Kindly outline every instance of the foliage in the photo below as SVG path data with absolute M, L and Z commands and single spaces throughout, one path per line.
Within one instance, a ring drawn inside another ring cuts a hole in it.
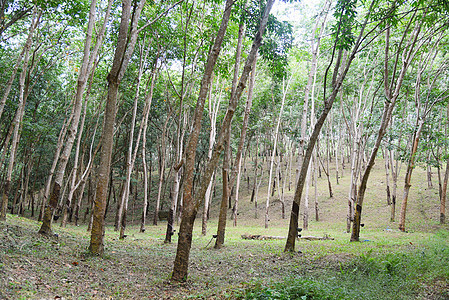
M 287 60 L 288 51 L 293 47 L 293 26 L 289 23 L 285 21 L 279 21 L 275 16 L 270 15 L 268 20 L 267 29 L 264 35 L 264 40 L 262 45 L 259 50 L 260 54 L 268 64 L 272 76 L 278 80 L 281 80 L 286 74 L 286 69 L 288 65 L 288 58 Z M 260 18 L 263 11 L 264 11 L 265 5 L 261 5 L 258 1 L 253 0 L 245 11 L 244 19 L 248 28 L 248 34 L 250 37 L 254 37 L 259 26 Z
M 336 48 L 338 49 L 349 50 L 355 41 L 353 33 L 353 28 L 356 22 L 356 18 L 357 14 L 356 9 L 357 0 L 338 0 L 336 6 L 334 16 L 338 21 L 337 23 L 333 25 L 332 32 L 333 37 L 336 41 Z

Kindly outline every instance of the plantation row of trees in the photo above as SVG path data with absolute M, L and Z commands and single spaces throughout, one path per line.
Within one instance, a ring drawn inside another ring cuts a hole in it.
M 289 4 L 298 16 L 293 25 L 269 14 L 275 1 L 192 1 L 186 0 L 154 2 L 123 0 L 34 1 L 8 0 L 0 4 L 0 68 L 2 72 L 0 95 L 1 220 L 5 221 L 7 212 L 38 218 L 42 223 L 40 234 L 52 234 L 52 221 L 60 218 L 60 226 L 86 222 L 91 233 L 90 253 L 102 255 L 104 251 L 103 243 L 105 220 L 111 220 L 123 239 L 129 218 L 140 220 L 140 231 L 144 232 L 150 215 L 155 226 L 167 211 L 166 242 L 170 242 L 178 219 L 180 228 L 172 280 L 186 280 L 194 220 L 201 213 L 203 234 L 207 234 L 207 222 L 214 198 L 220 203 L 216 248 L 223 246 L 228 212 L 237 226 L 240 186 L 246 186 L 256 207 L 265 201 L 264 226 L 269 226 L 271 200 L 279 199 L 283 218 L 291 214 L 285 251 L 294 251 L 301 213 L 303 227 L 307 228 L 311 210 L 319 220 L 319 202 L 309 200 L 309 189 L 315 187 L 318 175 L 327 177 L 329 197 L 342 176 L 349 176 L 347 227 L 353 241 L 358 241 L 365 191 L 375 160 L 385 165 L 387 203 L 391 206 L 391 221 L 399 220 L 399 228 L 405 232 L 408 193 L 413 170 L 418 164 L 428 169 L 428 186 L 439 185 L 440 223 L 445 223 L 445 203 L 449 173 L 448 128 L 449 109 L 448 74 L 448 8 L 444 1 L 387 1 L 325 0 L 315 4 Z M 286 190 L 295 191 L 291 210 L 286 209 Z M 403 196 L 396 195 L 401 178 L 405 178 Z M 266 199 L 258 199 L 260 186 L 267 186 Z

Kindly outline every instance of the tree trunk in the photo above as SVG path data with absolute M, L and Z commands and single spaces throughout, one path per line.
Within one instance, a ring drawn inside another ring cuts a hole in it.
M 395 222 L 396 198 L 397 200 L 397 181 L 399 173 L 398 162 L 398 160 L 396 160 L 395 164 L 393 164 L 393 160 L 394 154 L 393 150 L 390 150 L 390 162 L 392 177 L 393 184 L 392 188 L 391 203 L 390 218 L 390 222 Z
M 26 81 L 28 71 L 28 65 L 30 57 L 30 50 L 32 42 L 32 34 L 31 32 L 24 47 L 25 52 L 23 60 L 22 69 L 19 79 L 19 93 L 18 106 L 13 121 L 14 128 L 9 160 L 6 176 L 3 186 L 1 201 L 0 217 L 0 221 L 6 221 L 6 215 L 8 203 L 8 199 L 14 165 L 20 137 L 19 129 L 25 112 L 26 95 L 29 91 L 26 91 L 28 84 Z M 32 32 L 35 30 L 39 23 L 42 12 L 38 12 L 35 10 L 33 14 L 33 18 L 30 30 Z
M 153 225 L 157 225 L 158 221 L 158 217 L 162 195 L 162 187 L 164 182 L 166 153 L 166 144 L 165 146 L 166 135 L 168 123 L 170 116 L 170 114 L 168 114 L 165 121 L 162 132 L 161 139 L 160 152 L 159 150 L 160 155 L 159 159 L 160 163 L 159 170 L 159 178 L 158 193 L 156 201 L 154 216 L 153 221 Z
M 202 79 L 196 107 L 194 117 L 194 121 L 191 134 L 190 134 L 185 152 L 185 163 L 184 185 L 182 213 L 178 244 L 171 280 L 178 281 L 183 281 L 187 280 L 188 263 L 191 245 L 193 225 L 196 217 L 195 203 L 193 197 L 193 184 L 195 163 L 196 149 L 201 128 L 201 124 L 205 101 L 210 88 L 212 78 L 213 70 L 220 52 L 223 40 L 228 24 L 233 3 L 231 0 L 227 0 L 221 23 L 210 54 L 207 59 L 204 74 Z
M 313 183 L 315 191 L 315 206 L 314 204 L 315 212 L 315 221 L 319 222 L 319 215 L 318 196 L 318 189 L 317 185 L 318 171 L 318 162 L 317 158 L 316 149 L 315 149 L 312 155 L 313 155 L 312 159 L 313 159 L 314 168 Z
M 98 175 L 94 206 L 91 236 L 89 251 L 95 255 L 102 255 L 104 251 L 104 246 L 103 242 L 104 234 L 104 217 L 111 164 L 114 128 L 116 113 L 116 107 L 119 85 L 126 70 L 137 40 L 137 25 L 141 11 L 146 0 L 140 0 L 133 9 L 131 0 L 123 0 L 122 13 L 118 36 L 118 40 L 110 73 L 107 75 L 108 87 L 108 92 L 105 113 L 104 125 L 102 134 L 100 162 L 97 173 Z
M 232 199 L 234 188 L 234 183 L 237 172 L 240 172 L 241 159 L 243 146 L 246 133 L 247 120 L 252 101 L 249 95 L 245 111 L 245 115 L 238 148 L 232 172 L 229 171 L 231 158 L 230 141 L 230 124 L 226 137 L 226 147 L 223 162 L 223 175 L 225 171 L 230 176 L 229 180 L 223 180 L 223 189 L 227 189 L 226 193 L 223 193 L 222 201 L 224 201 L 224 195 L 228 196 L 230 209 L 232 206 Z M 240 69 L 241 54 L 245 27 L 243 21 L 240 21 L 239 27 L 235 61 L 234 68 L 234 74 L 231 89 L 231 99 L 235 99 Z M 226 222 L 226 212 L 222 211 L 225 207 L 220 206 L 219 222 L 217 232 L 217 237 L 215 245 L 216 249 L 221 248 L 224 242 Z M 231 217 L 237 216 L 237 208 L 238 202 L 235 202 L 233 209 L 233 213 Z M 253 71 L 256 64 L 257 56 L 255 56 L 252 66 Z M 236 201 L 238 201 L 238 190 L 236 193 Z M 230 100 L 230 106 L 234 103 Z M 233 222 L 236 222 L 235 218 Z M 246 7 L 246 2 L 245 3 L 245 9 Z
M 142 155 L 144 175 L 144 191 L 143 208 L 141 222 L 140 232 L 145 232 L 146 215 L 147 215 L 149 196 L 149 187 L 151 187 L 151 167 L 148 175 L 146 160 L 146 146 L 147 140 L 146 138 L 149 115 L 155 84 L 157 73 L 157 65 L 158 59 L 156 59 L 151 76 L 151 82 L 149 91 L 145 98 L 145 106 L 143 115 L 142 144 Z M 150 158 L 150 167 L 151 165 L 151 156 Z M 150 183 L 147 182 L 150 181 Z
M 237 226 L 238 205 L 239 201 L 239 191 L 240 187 L 241 171 L 241 164 L 242 164 L 241 160 L 239 160 L 239 164 L 237 167 L 237 180 L 236 185 L 235 200 L 233 208 L 233 226 Z
M 124 185 L 124 189 L 122 194 L 118 216 L 117 224 L 120 224 L 120 239 L 123 239 L 126 227 L 126 220 L 122 220 L 127 213 L 130 190 L 131 178 L 138 152 L 141 137 L 143 129 L 146 125 L 141 121 L 135 147 L 133 149 L 134 134 L 136 121 L 138 102 L 140 94 L 140 86 L 145 64 L 146 64 L 151 43 L 148 46 L 144 52 L 145 42 L 145 37 L 142 44 L 139 48 L 140 57 L 136 88 L 136 93 L 134 101 L 133 112 L 132 116 L 130 133 L 129 137 L 127 162 L 126 169 L 126 175 Z M 146 106 L 142 115 L 142 120 L 144 120 L 146 114 L 148 114 L 149 107 Z M 151 103 L 151 99 L 145 101 L 147 106 Z M 157 65 L 157 58 L 156 63 Z
M 320 116 L 315 124 L 314 128 L 309 140 L 307 148 L 301 168 L 293 201 L 290 219 L 288 235 L 284 251 L 288 251 L 293 252 L 295 249 L 295 244 L 298 232 L 298 225 L 299 209 L 303 190 L 311 157 L 317 140 L 322 127 L 328 115 L 345 77 L 361 43 L 362 36 L 368 20 L 369 13 L 368 14 L 361 28 L 360 33 L 346 64 L 340 71 L 340 65 L 342 62 L 343 51 L 340 49 L 338 52 L 336 64 L 334 68 L 334 73 L 332 81 L 332 91 L 330 95 L 326 97 L 325 92 L 323 98 L 325 99 L 323 109 Z M 327 73 L 333 62 L 333 58 L 327 68 L 325 79 L 326 83 Z M 332 58 L 337 50 L 336 44 L 335 43 Z M 372 2 L 369 11 L 370 13 L 373 5 Z M 341 26 L 340 21 L 338 26 Z M 338 36 L 339 29 L 337 33 Z
M 419 24 L 413 31 L 411 35 L 410 41 L 403 53 L 401 70 L 397 78 L 394 92 L 388 85 L 389 81 L 388 68 L 388 61 L 389 57 L 388 53 L 389 49 L 389 28 L 387 29 L 386 34 L 385 62 L 384 77 L 385 92 L 388 100 L 385 103 L 382 119 L 375 145 L 372 150 L 371 155 L 364 172 L 357 196 L 354 219 L 350 241 L 359 241 L 360 232 L 362 207 L 368 179 L 373 166 L 379 147 L 390 121 L 394 107 L 399 96 L 400 88 L 402 85 L 405 74 L 415 54 L 414 49 L 421 28 Z M 408 31 L 408 30 L 404 30 L 404 38 Z M 411 20 L 408 25 L 409 27 L 411 24 Z M 396 64 L 399 62 L 396 59 Z
M 220 249 L 224 243 L 225 236 L 225 232 L 227 217 L 227 204 L 229 196 L 230 189 L 228 188 L 229 184 L 228 181 L 230 153 L 230 135 L 228 135 L 226 139 L 226 143 L 223 160 L 222 175 L 223 188 L 222 195 L 221 203 L 220 207 L 216 241 L 214 247 L 216 249 Z
M 210 90 L 209 101 L 209 116 L 211 127 L 209 135 L 209 140 L 208 159 L 211 159 L 216 136 L 216 122 L 217 118 L 222 97 L 222 93 L 223 89 L 218 87 L 220 84 L 220 78 L 217 78 L 217 87 L 219 89 L 218 96 L 215 101 L 212 100 L 216 98 L 214 98 L 212 93 L 212 89 Z M 212 178 L 211 178 L 205 197 L 203 213 L 202 218 L 202 235 L 206 235 L 207 231 L 207 217 L 209 209 L 209 205 L 212 197 Z
M 446 168 L 445 172 L 444 179 L 442 186 L 442 191 L 440 199 L 440 224 L 445 224 L 445 216 L 446 206 L 447 190 L 449 174 L 449 159 L 448 159 L 446 164 Z
M 428 164 L 427 167 L 427 178 L 428 188 L 431 189 L 433 188 L 432 179 L 432 168 L 430 164 Z M 428 162 L 430 159 L 430 155 L 428 155 L 427 160 Z
M 73 115 L 70 128 L 68 134 L 59 162 L 58 170 L 54 182 L 49 204 L 46 208 L 43 219 L 43 223 L 39 231 L 42 234 L 51 234 L 51 216 L 56 207 L 54 206 L 59 200 L 60 196 L 59 192 L 63 182 L 65 171 L 71 152 L 73 144 L 77 134 L 82 107 L 82 100 L 88 77 L 91 72 L 93 72 L 94 62 L 97 56 L 99 47 L 102 43 L 104 34 L 106 27 L 107 19 L 104 20 L 103 26 L 98 35 L 96 44 L 93 50 L 91 50 L 92 35 L 95 22 L 96 0 L 92 0 L 90 9 L 83 56 L 77 82 L 77 86 L 74 103 Z M 109 1 L 106 17 L 108 18 L 112 3 Z M 76 173 L 74 172 L 73 176 L 76 177 Z M 70 207 L 70 202 L 66 204 Z M 77 161 L 73 165 L 77 165 Z
M 420 136 L 424 123 L 423 119 L 419 124 L 418 128 L 414 135 L 413 139 L 412 148 L 405 176 L 405 182 L 403 194 L 403 200 L 402 200 L 399 226 L 399 230 L 405 233 L 405 222 L 408 197 L 411 185 L 411 178 L 413 170 L 415 166 L 415 157 L 417 152 Z
M 390 167 L 388 153 L 389 155 L 388 149 L 385 149 L 384 152 L 385 165 L 386 179 L 386 191 L 387 201 L 387 205 L 391 206 L 391 197 L 390 188 L 389 173 Z
M 215 145 L 213 155 L 207 166 L 203 176 L 204 183 L 201 186 L 195 201 L 192 192 L 193 176 L 195 161 L 195 153 L 201 126 L 201 121 L 204 108 L 204 104 L 209 88 L 214 65 L 218 57 L 231 12 L 232 1 L 227 1 L 225 5 L 225 10 L 219 30 L 211 53 L 208 57 L 195 112 L 193 129 L 186 148 L 185 175 L 184 186 L 183 209 L 181 225 L 179 235 L 179 239 L 172 277 L 173 281 L 183 281 L 187 280 L 188 263 L 192 237 L 193 222 L 194 222 L 198 207 L 201 203 L 207 190 L 208 182 L 214 171 L 218 162 L 219 156 L 223 148 L 223 144 L 229 130 L 231 122 L 238 100 L 241 96 L 245 87 L 251 67 L 261 43 L 263 34 L 268 18 L 268 16 L 274 1 L 269 0 L 266 7 L 259 29 L 254 39 L 253 45 L 247 59 L 234 96 L 230 101 L 230 105 L 223 121 L 222 129 Z
M 283 79 L 283 84 L 282 86 L 283 90 L 283 94 L 282 98 L 280 111 L 278 117 L 277 123 L 274 136 L 274 145 L 272 150 L 272 154 L 270 164 L 269 174 L 268 181 L 268 188 L 266 204 L 265 217 L 265 228 L 268 228 L 269 216 L 269 212 L 270 194 L 271 190 L 270 190 L 272 178 L 273 168 L 275 157 L 277 153 L 277 143 L 281 121 L 281 118 L 283 113 L 285 101 L 289 87 L 290 81 L 291 83 L 292 75 L 287 81 L 286 83 L 285 80 L 285 76 Z M 273 188 L 273 193 L 274 191 L 274 186 Z

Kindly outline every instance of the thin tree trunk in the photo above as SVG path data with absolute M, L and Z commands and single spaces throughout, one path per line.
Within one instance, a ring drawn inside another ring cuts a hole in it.
M 386 179 L 386 191 L 387 201 L 387 205 L 391 205 L 391 201 L 390 184 L 389 175 L 390 165 L 389 161 L 390 162 L 388 149 L 385 149 L 384 152 L 385 165 Z
M 30 57 L 30 50 L 32 42 L 32 34 L 30 34 L 24 47 L 25 51 L 22 67 L 22 71 L 19 78 L 19 93 L 18 106 L 13 121 L 14 128 L 9 160 L 6 176 L 6 178 L 3 184 L 0 214 L 0 221 L 6 221 L 6 214 L 8 203 L 9 190 L 11 184 L 13 169 L 15 162 L 20 136 L 19 127 L 20 129 L 25 111 L 26 96 L 24 95 L 29 92 L 26 91 L 28 84 L 26 81 L 28 70 L 28 65 Z M 39 23 L 42 12 L 38 12 L 35 10 L 33 14 L 33 18 L 30 31 L 34 31 Z
M 274 144 L 272 152 L 271 160 L 270 165 L 268 181 L 268 188 L 266 204 L 265 217 L 265 228 L 268 228 L 269 216 L 269 210 L 270 196 L 271 190 L 270 190 L 272 178 L 274 161 L 277 151 L 277 143 L 281 121 L 281 118 L 283 113 L 285 101 L 289 87 L 290 82 L 292 78 L 292 75 L 287 81 L 286 83 L 285 80 L 285 76 L 283 79 L 283 84 L 282 86 L 283 90 L 283 94 L 282 98 L 280 111 L 278 117 L 277 123 L 274 136 Z M 273 191 L 274 193 L 274 188 Z
M 230 189 L 228 188 L 229 184 L 228 181 L 229 175 L 228 177 L 229 171 L 229 162 L 231 153 L 230 152 L 230 135 L 228 134 L 226 141 L 223 159 L 222 174 L 222 183 L 223 187 L 221 203 L 219 213 L 219 220 L 217 228 L 217 235 L 214 247 L 216 249 L 220 249 L 224 243 L 225 235 L 226 222 L 227 218 L 226 219 L 227 213 L 227 204 L 229 196 Z
M 143 208 L 141 222 L 140 232 L 145 232 L 145 228 L 147 212 L 148 208 L 149 194 L 148 190 L 151 185 L 151 168 L 149 174 L 148 173 L 146 161 L 146 146 L 147 140 L 146 138 L 149 115 L 155 84 L 157 72 L 157 64 L 158 60 L 156 59 L 151 76 L 150 83 L 150 88 L 145 98 L 145 106 L 143 116 L 143 122 L 142 145 L 142 155 L 144 175 L 144 191 Z M 150 166 L 151 164 L 151 156 L 150 158 Z M 150 179 L 150 183 L 149 184 L 148 179 Z
M 160 152 L 159 150 L 160 155 L 159 159 L 160 163 L 159 170 L 159 178 L 158 193 L 156 201 L 154 216 L 153 221 L 153 225 L 157 225 L 158 221 L 158 217 L 162 195 L 162 188 L 164 180 L 165 169 L 166 151 L 166 145 L 165 145 L 168 123 L 170 116 L 170 114 L 168 114 L 165 121 L 162 132 L 161 139 Z
M 195 164 L 196 150 L 201 127 L 201 123 L 203 114 L 205 101 L 207 97 L 212 79 L 213 70 L 220 52 L 223 40 L 228 24 L 231 12 L 233 1 L 227 0 L 221 23 L 210 54 L 207 59 L 205 69 L 201 83 L 199 94 L 195 111 L 192 132 L 189 137 L 185 153 L 185 163 L 184 186 L 181 223 L 180 228 L 177 251 L 172 274 L 172 280 L 177 281 L 183 281 L 187 280 L 188 263 L 189 259 L 194 221 L 196 217 L 195 205 L 193 195 L 193 185 Z
M 317 149 L 315 149 L 312 155 L 313 157 L 312 156 L 314 167 L 314 174 L 313 178 L 315 193 L 315 206 L 314 204 L 315 212 L 315 221 L 319 222 L 319 215 L 318 196 L 318 189 L 317 185 L 318 171 L 318 166 L 317 153 Z
M 433 188 L 432 179 L 432 168 L 430 164 L 428 164 L 427 167 L 427 178 L 428 188 L 431 189 Z M 430 159 L 430 153 L 427 157 L 427 161 L 431 160 Z
M 203 199 L 209 182 L 204 180 L 204 182 L 201 186 L 195 201 L 192 192 L 193 176 L 195 161 L 195 153 L 201 126 L 202 115 L 204 108 L 204 104 L 209 88 L 214 65 L 218 57 L 231 12 L 232 0 L 226 2 L 224 15 L 211 54 L 208 58 L 195 112 L 194 125 L 186 150 L 185 174 L 183 200 L 183 210 L 178 242 L 178 246 L 172 276 L 172 280 L 177 281 L 185 281 L 187 278 L 188 264 L 192 238 L 192 230 L 198 207 Z M 234 96 L 230 101 L 230 105 L 223 121 L 222 129 L 215 145 L 213 156 L 209 163 L 203 176 L 205 180 L 212 176 L 218 162 L 223 146 L 238 100 L 241 96 L 245 87 L 252 64 L 256 56 L 262 40 L 262 35 L 265 29 L 269 13 L 274 1 L 269 0 L 266 7 L 259 29 L 254 39 L 253 45 L 247 59 Z
M 233 208 L 233 225 L 236 226 L 237 226 L 238 205 L 239 201 L 239 191 L 240 187 L 241 169 L 241 160 L 239 160 L 239 164 L 237 167 L 237 180 L 236 185 L 235 200 Z
M 355 211 L 354 219 L 350 241 L 359 241 L 360 234 L 361 218 L 362 207 L 368 179 L 374 163 L 379 148 L 382 140 L 390 121 L 394 107 L 399 96 L 400 88 L 401 87 L 407 70 L 415 54 L 414 49 L 421 28 L 420 25 L 413 30 L 408 47 L 404 50 L 402 60 L 403 63 L 399 74 L 397 78 L 394 92 L 388 85 L 389 81 L 388 70 L 388 63 L 389 55 L 388 57 L 389 43 L 389 28 L 387 29 L 386 34 L 385 62 L 384 79 L 385 90 L 388 101 L 385 102 L 383 115 L 377 138 L 369 159 L 358 190 Z M 404 36 L 409 32 L 405 29 Z M 411 26 L 411 19 L 408 26 Z M 390 82 L 393 84 L 394 79 Z
M 118 36 L 118 41 L 111 70 L 107 77 L 108 83 L 108 91 L 102 137 L 102 146 L 100 158 L 100 164 L 97 172 L 98 176 L 94 206 L 91 236 L 89 251 L 93 254 L 98 255 L 102 255 L 104 251 L 104 246 L 103 242 L 104 234 L 104 217 L 111 164 L 114 128 L 116 113 L 116 107 L 119 85 L 126 70 L 137 40 L 137 25 L 141 12 L 146 0 L 139 1 L 133 9 L 131 0 L 123 0 L 122 13 Z
M 304 161 L 304 147 L 309 135 L 311 134 L 311 128 L 307 131 L 307 120 L 309 100 L 309 93 L 310 91 L 311 109 L 311 126 L 314 126 L 316 121 L 315 116 L 314 99 L 317 69 L 317 65 L 319 54 L 319 49 L 322 36 L 323 36 L 327 21 L 327 17 L 331 3 L 331 1 L 326 1 L 320 16 L 323 15 L 323 19 L 317 18 L 313 32 L 314 36 L 311 40 L 312 57 L 311 68 L 308 75 L 308 81 L 305 90 L 304 100 L 301 124 L 301 138 L 299 143 L 298 152 L 299 155 L 297 172 L 301 169 Z M 303 225 L 304 229 L 308 229 L 309 211 L 309 195 L 310 173 L 308 170 L 306 180 L 306 190 L 303 215 Z M 315 33 L 319 25 L 321 20 L 321 25 L 318 37 L 315 37 Z M 299 173 L 297 173 L 297 181 L 298 177 Z M 314 43 L 316 38 L 316 44 Z M 317 206 L 317 201 L 315 203 Z
M 209 140 L 208 159 L 211 159 L 216 136 L 216 122 L 217 118 L 222 97 L 223 88 L 221 87 L 219 90 L 217 99 L 214 101 L 211 100 L 214 99 L 211 88 L 210 92 L 209 99 L 209 116 L 211 127 L 209 135 Z M 206 235 L 207 231 L 207 217 L 209 209 L 209 205 L 212 197 L 212 187 L 213 181 L 211 177 L 208 188 L 206 192 L 203 212 L 202 219 L 202 235 Z M 220 76 L 217 79 L 217 89 L 220 84 Z
M 293 201 L 290 219 L 288 235 L 284 251 L 288 251 L 293 252 L 295 249 L 295 244 L 298 232 L 298 225 L 299 209 L 303 190 L 311 157 L 320 132 L 323 125 L 338 93 L 345 77 L 361 43 L 361 41 L 370 13 L 368 14 L 364 22 L 361 26 L 361 30 L 356 42 L 345 66 L 340 71 L 340 65 L 342 64 L 343 52 L 340 48 L 338 51 L 335 43 L 332 57 L 334 57 L 335 51 L 338 52 L 336 64 L 334 68 L 334 72 L 332 82 L 332 92 L 327 98 L 324 92 L 323 98 L 325 99 L 323 109 L 320 116 L 315 124 L 314 128 L 309 140 L 307 148 L 301 168 Z M 333 62 L 333 58 L 329 64 L 327 70 L 329 70 Z M 374 2 L 372 2 L 369 11 L 371 12 Z M 338 34 L 340 29 L 337 29 L 337 36 Z M 325 75 L 325 83 L 326 81 L 327 75 Z
M 83 56 L 77 82 L 77 86 L 74 103 L 73 115 L 70 128 L 68 134 L 59 162 L 58 170 L 54 181 L 51 194 L 48 205 L 45 210 L 43 218 L 43 223 L 39 231 L 40 234 L 51 234 L 51 216 L 56 208 L 56 204 L 60 198 L 60 190 L 64 179 L 65 171 L 71 152 L 73 144 L 77 134 L 82 107 L 82 99 L 86 87 L 89 74 L 94 71 L 93 68 L 95 66 L 94 62 L 97 56 L 99 47 L 102 43 L 104 34 L 106 27 L 107 19 L 104 20 L 103 26 L 98 35 L 96 44 L 93 50 L 91 50 L 92 35 L 95 22 L 96 0 L 92 0 L 89 13 L 89 20 L 87 29 Z M 106 17 L 108 18 L 111 9 L 112 1 L 109 1 Z M 76 173 L 74 172 L 73 176 L 76 177 Z M 70 202 L 66 204 L 70 206 Z M 78 163 L 76 160 L 75 165 Z
M 62 149 L 65 136 L 67 132 L 68 126 L 71 121 L 73 114 L 71 114 L 69 118 L 65 120 L 65 121 L 59 135 L 57 144 L 56 145 L 56 149 L 52 164 L 46 183 L 42 200 L 40 207 L 39 218 L 38 216 L 38 221 L 42 220 L 46 203 L 47 203 L 50 192 L 51 185 L 54 173 L 56 169 L 57 165 L 57 163 L 59 160 L 60 153 Z
M 442 186 L 442 191 L 440 199 L 440 224 L 445 224 L 446 205 L 447 191 L 448 182 L 449 174 L 449 160 L 448 158 L 446 165 L 446 169 Z
M 449 159 L 447 159 L 446 164 L 446 168 L 443 182 L 444 183 L 440 184 L 441 188 L 440 199 L 440 224 L 445 224 L 446 207 L 447 189 L 449 177 Z M 446 116 L 449 121 L 449 103 L 448 103 L 446 115 Z M 448 132 L 447 133 L 448 126 L 446 125 L 445 129 L 446 137 Z M 439 171 L 439 178 L 441 177 L 440 174 L 440 169 L 438 169 Z M 446 153 L 447 151 L 447 146 L 446 148 Z M 441 181 L 440 178 L 439 181 Z
M 403 200 L 402 200 L 399 226 L 399 230 L 405 232 L 405 222 L 408 197 L 411 185 L 411 178 L 413 170 L 415 166 L 415 157 L 417 152 L 420 136 L 424 123 L 422 120 L 419 124 L 418 128 L 414 135 L 413 139 L 412 148 L 405 176 L 405 182 L 403 194 Z
M 124 188 L 121 199 L 119 209 L 117 214 L 118 218 L 116 224 L 120 224 L 120 239 L 123 239 L 126 226 L 126 220 L 123 219 L 127 212 L 129 199 L 131 179 L 132 174 L 139 147 L 140 139 L 144 124 L 142 122 L 139 131 L 135 147 L 133 148 L 135 126 L 136 122 L 137 110 L 140 93 L 141 80 L 148 55 L 151 43 L 150 43 L 145 52 L 144 50 L 145 42 L 145 37 L 141 46 L 140 44 L 139 50 L 140 58 L 139 63 L 139 67 L 136 85 L 136 92 L 134 100 L 133 112 L 131 122 L 131 126 L 130 130 L 128 146 L 126 168 L 126 173 L 125 177 Z M 142 120 L 145 118 L 142 114 Z
M 309 219 L 309 190 L 311 173 L 311 169 L 309 167 L 308 171 L 305 184 L 304 204 L 303 221 L 303 229 L 306 230 L 308 229 Z
M 234 163 L 234 167 L 231 174 L 231 178 L 227 177 L 222 181 L 223 189 L 222 202 L 220 208 L 219 219 L 217 229 L 217 238 L 214 246 L 215 250 L 221 248 L 224 242 L 226 223 L 226 213 L 225 206 L 226 196 L 229 201 L 229 209 L 232 206 L 231 199 L 233 192 L 235 176 L 237 169 L 240 164 L 240 162 L 243 144 L 246 132 L 245 124 L 243 125 L 238 150 L 236 156 L 236 160 Z M 231 99 L 235 99 L 240 68 L 241 54 L 245 27 L 243 22 L 240 21 L 237 44 L 233 79 L 231 89 Z M 231 155 L 230 144 L 230 128 L 231 124 L 229 124 L 229 129 L 224 137 L 226 146 L 223 160 L 222 177 L 230 175 L 229 167 L 230 168 Z M 257 57 L 255 55 L 253 66 L 252 64 L 253 70 L 256 62 Z M 231 100 L 230 102 L 229 107 L 234 103 Z M 245 115 L 246 117 L 247 110 L 245 110 Z M 251 101 L 246 104 L 251 104 Z M 245 6 L 246 8 L 246 1 Z

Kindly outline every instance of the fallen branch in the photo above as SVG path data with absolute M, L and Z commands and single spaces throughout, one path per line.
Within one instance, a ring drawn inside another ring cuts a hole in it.
M 279 240 L 286 239 L 286 237 L 280 236 L 276 236 L 258 235 L 244 234 L 240 236 L 242 239 L 253 240 Z M 318 240 L 334 240 L 334 238 L 330 237 L 330 236 L 326 234 L 322 237 L 314 236 L 304 236 L 298 235 L 298 239 L 302 239 L 311 241 Z
M 327 235 L 322 236 L 324 237 L 310 236 L 301 236 L 297 238 L 301 239 L 310 240 L 310 241 L 317 240 L 333 240 L 335 239 Z
M 275 239 L 278 240 L 285 239 L 285 237 L 281 236 L 274 236 L 258 235 L 254 235 L 245 234 L 241 235 L 242 240 L 243 239 L 254 240 L 271 240 Z

